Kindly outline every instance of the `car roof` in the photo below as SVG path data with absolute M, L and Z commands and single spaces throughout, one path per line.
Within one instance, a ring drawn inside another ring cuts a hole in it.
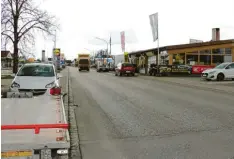
M 53 64 L 45 63 L 26 63 L 25 66 L 33 65 L 31 66 L 36 65 L 39 66 L 37 65 L 46 66 L 53 66 Z
M 220 64 L 230 64 L 234 63 L 234 62 L 224 62 L 222 63 Z

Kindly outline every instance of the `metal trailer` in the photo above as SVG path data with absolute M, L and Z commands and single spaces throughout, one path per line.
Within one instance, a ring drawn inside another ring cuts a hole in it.
M 109 72 L 109 68 L 110 69 L 107 63 L 105 65 L 104 62 L 101 60 L 97 62 L 97 69 L 96 67 L 97 72 Z
M 69 125 L 66 120 L 65 110 L 64 109 L 63 98 L 61 95 L 55 96 L 35 96 L 31 95 L 31 98 L 25 98 L 25 96 L 30 97 L 27 95 L 22 95 L 22 93 L 8 92 L 7 98 L 2 98 L 1 104 L 2 122 L 1 130 L 2 135 L 1 137 L 2 141 L 1 146 L 1 154 L 2 158 L 7 158 L 34 159 L 41 159 L 68 158 L 68 150 L 70 146 L 70 140 L 68 130 Z M 9 98 L 12 94 L 15 98 Z M 26 92 L 30 94 L 32 92 Z
M 118 55 L 114 55 L 114 63 L 116 67 L 119 63 L 124 62 L 124 54 L 120 54 Z

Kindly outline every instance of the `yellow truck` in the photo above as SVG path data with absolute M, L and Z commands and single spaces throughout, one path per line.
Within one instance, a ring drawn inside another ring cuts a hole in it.
M 90 55 L 88 54 L 78 54 L 78 60 L 77 58 L 78 66 L 78 70 L 80 71 L 85 70 L 89 71 L 90 69 Z

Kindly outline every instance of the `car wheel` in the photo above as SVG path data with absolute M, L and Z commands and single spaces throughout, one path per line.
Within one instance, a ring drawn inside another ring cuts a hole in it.
M 135 76 L 135 73 L 132 73 L 132 76 Z
M 217 75 L 217 81 L 223 81 L 224 79 L 224 74 L 220 73 Z
M 88 68 L 87 71 L 90 71 Z
M 211 79 L 206 79 L 206 81 L 211 81 Z
M 79 69 L 79 73 L 81 70 L 82 69 Z

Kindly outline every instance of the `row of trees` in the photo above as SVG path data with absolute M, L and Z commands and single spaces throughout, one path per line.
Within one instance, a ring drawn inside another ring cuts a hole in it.
M 12 44 L 13 48 L 13 73 L 16 73 L 18 69 L 18 62 L 19 52 L 24 53 L 28 53 L 27 49 L 30 49 L 35 43 L 35 37 L 39 30 L 43 35 L 49 36 L 53 35 L 54 30 L 59 28 L 56 21 L 56 17 L 51 15 L 46 11 L 39 9 L 39 6 L 36 5 L 36 0 L 1 0 L 1 37 L 2 43 Z

